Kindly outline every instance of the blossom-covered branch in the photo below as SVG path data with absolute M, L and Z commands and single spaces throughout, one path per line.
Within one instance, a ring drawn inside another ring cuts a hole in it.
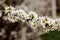
M 58 18 L 54 19 L 50 18 L 46 16 L 41 16 L 43 17 L 39 16 L 38 16 L 36 12 L 32 12 L 32 11 L 28 13 L 27 13 L 22 9 L 17 10 L 13 7 L 11 6 L 9 7 L 5 7 L 5 14 L 7 14 L 7 20 L 14 23 L 15 22 L 17 22 L 21 20 L 21 21 L 26 23 L 32 27 L 30 28 L 36 29 L 37 28 L 41 29 L 39 28 L 42 28 L 42 31 L 47 32 L 49 32 L 51 30 L 60 29 L 60 19 L 56 19 Z

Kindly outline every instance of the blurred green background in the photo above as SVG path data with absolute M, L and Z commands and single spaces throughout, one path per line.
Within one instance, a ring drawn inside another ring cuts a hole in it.
M 60 31 L 56 30 L 55 31 L 51 31 L 48 33 L 41 35 L 42 40 L 60 40 Z

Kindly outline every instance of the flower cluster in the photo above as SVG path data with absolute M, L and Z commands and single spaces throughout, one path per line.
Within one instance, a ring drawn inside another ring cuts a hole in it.
M 26 22 L 27 24 L 31 26 L 31 28 L 35 29 L 38 28 L 42 28 L 43 30 L 41 31 L 49 32 L 47 31 L 58 29 L 60 28 L 59 26 L 60 22 L 59 24 L 60 21 L 57 20 L 60 20 L 60 19 L 53 19 L 46 16 L 41 16 L 43 17 L 38 16 L 36 12 L 32 12 L 32 11 L 28 13 L 27 13 L 22 9 L 17 10 L 13 7 L 11 6 L 9 7 L 5 7 L 5 14 L 7 14 L 7 18 L 9 21 L 15 23 L 13 22 L 17 22 L 21 20 L 22 22 Z

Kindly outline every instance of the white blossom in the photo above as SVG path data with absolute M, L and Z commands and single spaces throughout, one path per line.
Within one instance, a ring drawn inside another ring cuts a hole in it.
M 18 17 L 14 16 L 8 16 L 8 20 L 11 22 L 13 22 L 13 23 L 18 21 Z
M 11 6 L 7 7 L 9 6 L 5 7 L 5 14 L 8 13 L 10 13 L 15 10 L 15 8 Z
M 26 18 L 30 19 L 37 18 L 38 17 L 36 12 L 32 12 L 32 11 L 28 13 L 28 17 Z
M 39 18 L 34 18 L 30 23 L 30 24 L 33 29 L 39 27 L 40 27 L 40 23 L 39 25 L 40 21 Z
M 21 21 L 25 22 L 27 15 L 24 10 L 20 9 L 19 8 L 19 12 L 18 15 L 21 20 Z

